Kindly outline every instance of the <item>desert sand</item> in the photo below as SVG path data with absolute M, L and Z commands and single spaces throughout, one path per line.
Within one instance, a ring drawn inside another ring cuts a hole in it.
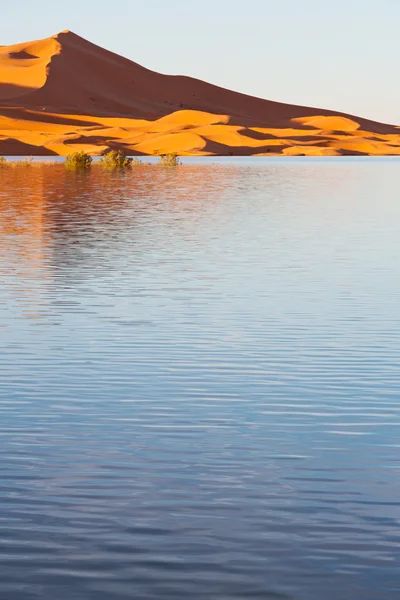
M 110 149 L 124 149 L 129 155 L 148 155 L 175 152 L 181 155 L 400 155 L 400 128 L 332 111 L 285 104 L 257 98 L 224 89 L 190 77 L 165 75 L 154 72 L 94 44 L 69 31 L 64 31 L 46 39 L 9 46 L 0 46 L 0 155 L 67 155 L 79 149 L 98 156 Z

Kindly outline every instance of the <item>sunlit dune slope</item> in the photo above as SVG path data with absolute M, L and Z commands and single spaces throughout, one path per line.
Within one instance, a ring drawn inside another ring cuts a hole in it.
M 65 31 L 45 40 L 0 47 L 0 154 L 10 154 L 10 148 L 16 154 L 55 154 L 66 155 L 78 149 L 98 155 L 112 148 L 123 148 L 128 154 L 156 154 L 174 152 L 185 155 L 211 155 L 215 154 L 238 155 L 290 154 L 295 155 L 380 154 L 400 154 L 400 128 L 330 111 L 273 102 L 230 91 L 192 78 L 159 74 L 93 44 L 71 32 Z
M 15 98 L 27 95 L 43 87 L 46 83 L 48 76 L 48 67 L 52 59 L 61 50 L 61 46 L 55 37 L 44 40 L 23 44 L 19 44 L 11 46 L 0 46 L 0 103 L 9 99 L 13 102 Z

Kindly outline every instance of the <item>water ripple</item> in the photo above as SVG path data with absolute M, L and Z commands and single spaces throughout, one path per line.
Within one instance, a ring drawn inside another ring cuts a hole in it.
M 132 598 L 332 600 L 396 600 L 400 591 L 400 481 L 399 477 L 400 375 L 399 261 L 400 247 L 399 161 L 370 160 L 276 161 L 188 165 L 175 170 L 144 168 L 129 174 L 104 175 L 99 169 L 83 176 L 66 173 L 61 166 L 0 171 L 0 598 L 6 600 L 103 600 Z

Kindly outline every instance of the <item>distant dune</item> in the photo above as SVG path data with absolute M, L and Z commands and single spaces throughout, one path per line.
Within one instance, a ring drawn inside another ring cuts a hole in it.
M 109 149 L 122 148 L 130 155 L 176 152 L 185 155 L 400 155 L 400 128 L 336 112 L 273 102 L 230 91 L 189 77 L 159 74 L 93 44 L 68 30 L 47 39 L 10 46 L 0 46 L 0 155 L 66 155 L 74 151 L 83 150 L 92 154 L 102 154 Z

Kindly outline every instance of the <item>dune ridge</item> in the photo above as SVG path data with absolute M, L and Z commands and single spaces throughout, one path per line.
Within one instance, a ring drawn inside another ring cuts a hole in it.
M 159 74 L 100 47 L 67 30 L 45 39 L 8 46 L 0 46 L 0 155 L 66 155 L 79 149 L 94 154 L 101 154 L 110 149 L 121 148 L 131 155 L 177 152 L 182 155 L 341 155 L 345 154 L 376 155 L 400 155 L 400 128 L 394 126 L 332 111 L 274 102 L 231 91 L 190 77 Z

